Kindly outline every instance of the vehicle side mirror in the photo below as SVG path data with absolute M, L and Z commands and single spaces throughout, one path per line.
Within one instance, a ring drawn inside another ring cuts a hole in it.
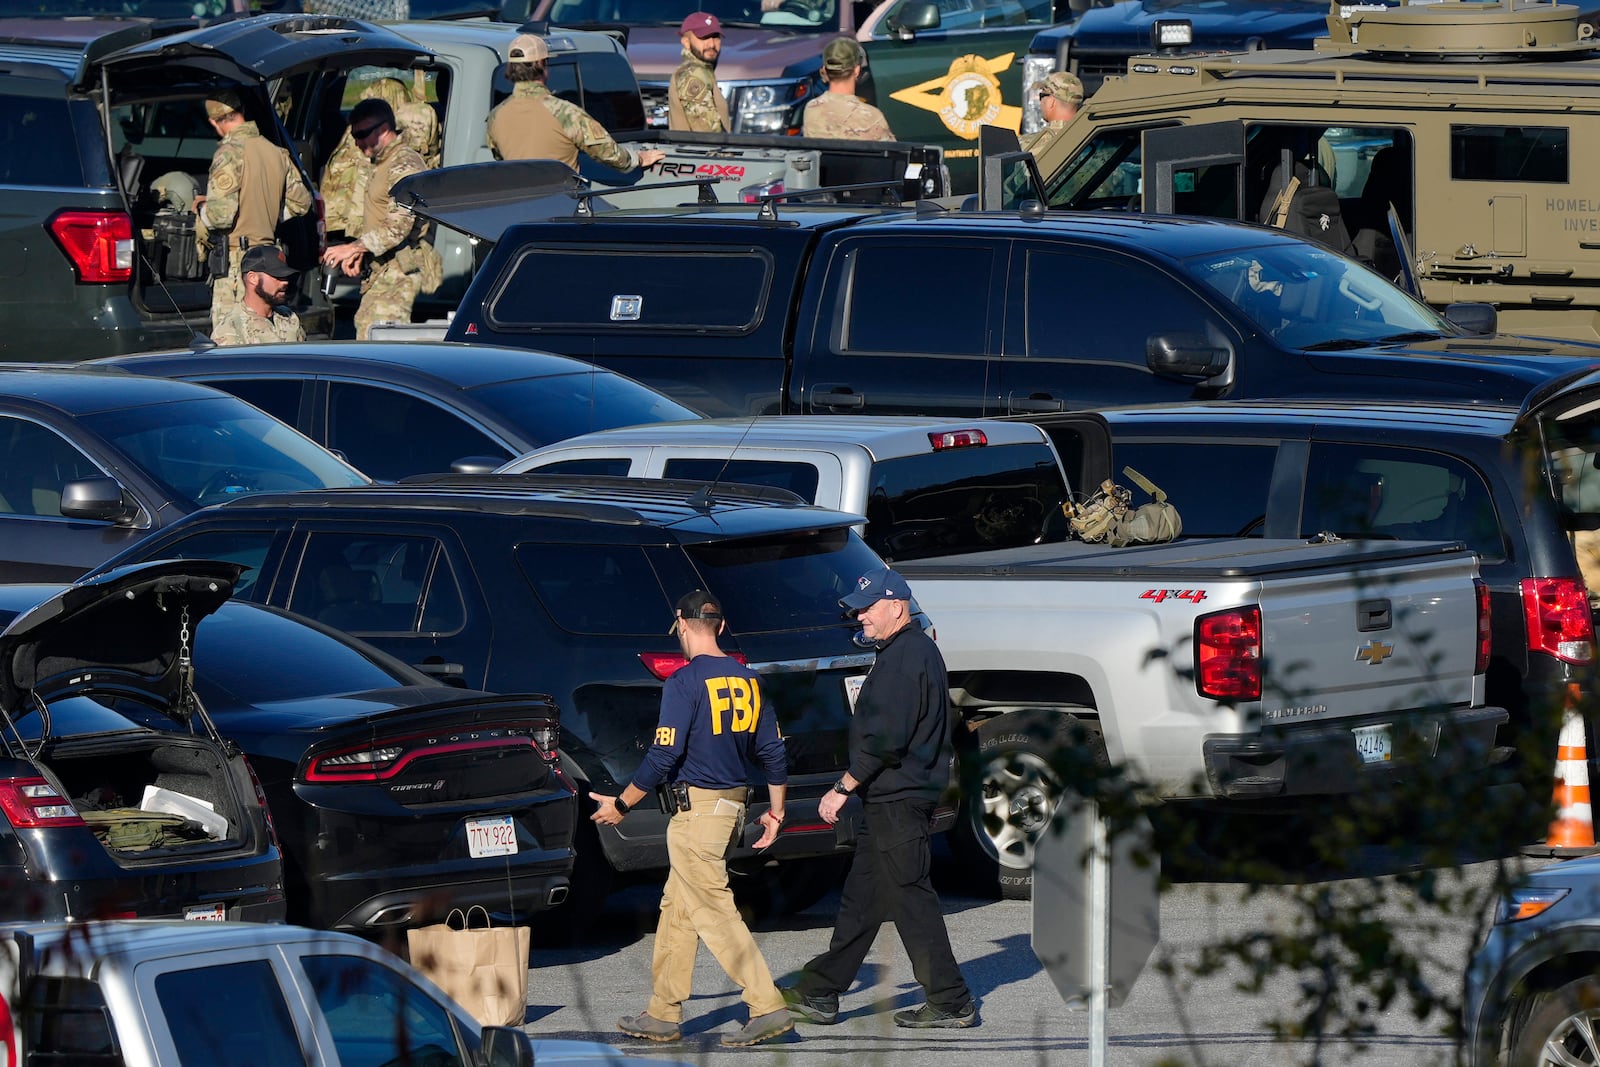
M 900 39 L 907 40 L 914 38 L 916 31 L 937 29 L 942 24 L 937 4 L 913 0 L 902 5 L 892 23 L 892 27 Z
M 1447 305 L 1444 311 L 1444 317 L 1453 324 L 1471 333 L 1482 335 L 1493 335 L 1497 333 L 1497 312 L 1492 304 L 1481 302 L 1461 302 Z
M 482 1029 L 478 1061 L 479 1067 L 535 1067 L 535 1055 L 532 1037 L 520 1028 L 508 1026 L 487 1026 Z
M 102 477 L 78 480 L 65 483 L 62 488 L 60 510 L 62 515 L 69 518 L 93 521 L 117 522 L 128 517 L 130 510 L 125 501 L 122 486 L 115 479 Z
M 1228 369 L 1231 359 L 1231 350 L 1198 333 L 1174 332 L 1150 335 L 1147 341 L 1146 360 L 1148 368 L 1154 373 L 1170 377 L 1205 379 L 1220 375 Z

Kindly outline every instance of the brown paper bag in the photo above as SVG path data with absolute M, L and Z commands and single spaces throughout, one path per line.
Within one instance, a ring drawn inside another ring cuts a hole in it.
M 411 963 L 483 1025 L 521 1025 L 524 1020 L 528 986 L 530 927 L 490 927 L 487 910 L 475 905 L 463 916 L 460 909 L 451 910 L 444 923 L 408 930 L 407 937 Z M 477 928 L 470 927 L 471 914 L 481 911 L 484 926 Z M 451 920 L 461 915 L 460 927 L 453 926 Z

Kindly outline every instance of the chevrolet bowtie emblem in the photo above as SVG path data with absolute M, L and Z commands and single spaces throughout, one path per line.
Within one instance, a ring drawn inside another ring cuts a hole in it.
M 1367 662 L 1372 665 L 1378 665 L 1394 653 L 1395 646 L 1375 640 L 1369 640 L 1367 644 L 1357 649 L 1355 653 L 1355 660 Z

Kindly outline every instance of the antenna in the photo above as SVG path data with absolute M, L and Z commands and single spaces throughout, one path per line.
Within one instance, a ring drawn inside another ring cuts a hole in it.
M 725 459 L 715 478 L 704 486 L 690 498 L 689 504 L 696 509 L 709 512 L 712 505 L 715 492 L 736 453 L 753 429 L 757 416 L 751 416 L 745 428 Z

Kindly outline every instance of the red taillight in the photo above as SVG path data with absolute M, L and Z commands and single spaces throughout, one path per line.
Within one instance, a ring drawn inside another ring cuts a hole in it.
M 1477 647 L 1474 674 L 1486 673 L 1490 661 L 1492 634 L 1490 613 L 1491 607 L 1491 599 L 1487 583 L 1481 579 L 1475 579 L 1476 606 L 1477 612 Z
M 535 747 L 534 739 L 524 733 L 513 733 L 501 728 L 484 728 L 453 740 L 445 740 L 433 735 L 380 740 L 314 756 L 307 765 L 304 774 L 306 782 L 324 783 L 381 781 L 392 778 L 417 759 L 473 750 L 527 746 Z
M 47 229 L 68 257 L 81 283 L 116 283 L 129 281 L 133 276 L 134 246 L 131 217 L 119 212 L 83 211 L 62 211 L 53 216 L 47 224 Z
M 1261 694 L 1261 617 L 1259 608 L 1254 606 L 1203 616 L 1196 622 L 1197 686 L 1201 695 L 1215 699 L 1259 699 Z
M 559 759 L 560 727 L 558 723 L 548 720 L 535 725 L 532 736 L 535 745 L 547 763 L 556 763 Z
M 1584 584 L 1576 578 L 1529 578 L 1520 583 L 1529 651 L 1547 653 L 1564 662 L 1575 664 L 1588 664 L 1594 661 L 1595 636 L 1592 617 Z
M 24 777 L 0 780 L 0 809 L 15 828 L 81 827 L 86 825 L 71 803 L 43 778 Z
M 688 663 L 686 657 L 678 653 L 667 653 L 645 652 L 638 655 L 649 672 L 660 680 L 665 680 Z M 747 661 L 742 653 L 729 653 L 730 658 L 743 665 Z
M 942 451 L 947 449 L 983 446 L 987 445 L 986 433 L 978 429 L 965 429 L 952 431 L 928 433 L 928 437 L 934 451 Z
M 258 803 L 262 810 L 269 839 L 275 847 L 279 844 L 270 810 L 264 790 L 257 775 L 248 761 L 241 754 L 240 759 L 244 762 Z

